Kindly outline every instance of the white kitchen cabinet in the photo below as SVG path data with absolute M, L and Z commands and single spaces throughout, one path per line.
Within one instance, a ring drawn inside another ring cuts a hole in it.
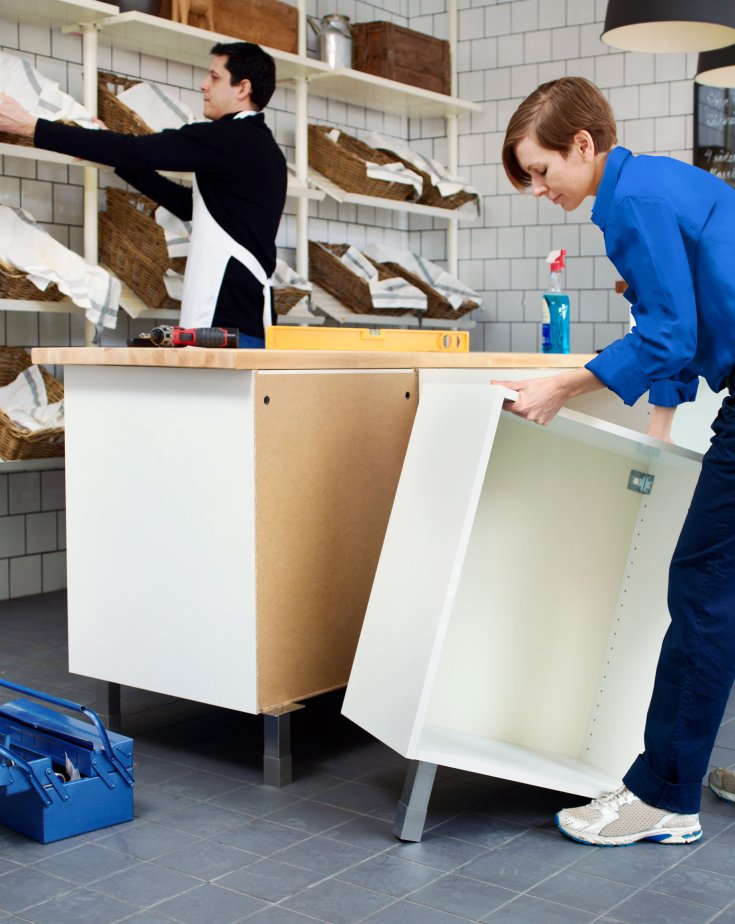
M 505 391 L 496 385 L 424 383 L 342 710 L 347 717 L 414 762 L 396 818 L 396 833 L 405 840 L 420 840 L 435 766 L 449 766 L 593 798 L 614 788 L 642 745 L 643 728 L 660 642 L 668 621 L 666 594 L 668 564 L 701 466 L 699 454 L 565 408 L 548 427 L 538 427 L 501 410 Z

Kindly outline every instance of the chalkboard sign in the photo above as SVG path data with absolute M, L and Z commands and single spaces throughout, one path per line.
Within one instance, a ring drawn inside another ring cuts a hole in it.
M 695 84 L 694 124 L 695 128 L 694 149 L 694 165 L 718 176 L 735 187 L 735 90 L 706 86 Z

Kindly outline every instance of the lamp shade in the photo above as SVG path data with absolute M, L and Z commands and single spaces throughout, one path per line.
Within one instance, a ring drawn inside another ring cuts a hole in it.
M 706 51 L 719 48 L 735 43 L 735 0 L 643 0 L 609 0 L 602 39 L 607 45 L 624 50 L 649 53 Z
M 723 88 L 735 88 L 735 44 L 723 48 L 699 54 L 696 77 L 695 81 L 701 84 Z

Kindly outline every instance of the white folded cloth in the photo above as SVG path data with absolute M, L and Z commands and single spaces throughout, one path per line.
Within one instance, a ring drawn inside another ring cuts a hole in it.
M 462 178 L 451 174 L 440 162 L 416 152 L 403 142 L 387 138 L 376 132 L 372 132 L 368 137 L 367 142 L 373 147 L 388 153 L 393 153 L 430 176 L 431 184 L 436 187 L 442 196 L 450 196 L 462 191 L 478 196 L 476 203 L 468 203 L 469 207 L 479 212 L 479 192 Z
M 28 212 L 8 206 L 0 206 L 0 261 L 11 268 L 25 272 L 29 280 L 43 292 L 52 282 L 77 305 L 85 310 L 86 317 L 99 329 L 103 327 L 112 328 L 116 327 L 120 296 L 120 282 L 100 266 L 90 264 L 77 254 L 62 245 L 40 227 Z
M 310 292 L 312 288 L 311 282 L 301 276 L 283 260 L 277 258 L 275 270 L 271 278 L 272 283 L 274 287 L 282 286 L 286 286 L 303 289 Z
M 472 301 L 479 307 L 482 301 L 475 292 L 455 277 L 437 265 L 413 252 L 394 249 L 378 243 L 372 243 L 364 248 L 364 254 L 379 263 L 393 262 L 398 264 L 429 284 L 448 300 L 454 309 L 458 308 L 466 301 Z
M 137 114 L 155 132 L 170 128 L 175 129 L 195 121 L 193 112 L 188 106 L 157 85 L 142 81 L 119 93 L 116 97 Z
M 11 383 L 0 388 L 0 408 L 9 418 L 30 431 L 36 431 L 41 429 L 63 427 L 64 423 L 64 401 L 49 403 L 46 389 L 39 366 L 33 365 L 23 370 Z
M 33 115 L 52 121 L 65 120 L 72 121 L 87 128 L 99 128 L 86 108 L 60 89 L 58 84 L 46 78 L 25 59 L 5 52 L 0 52 L 0 91 L 15 98 Z
M 383 180 L 389 182 L 410 185 L 414 188 L 416 198 L 420 196 L 423 186 L 423 181 L 421 177 L 401 163 L 397 162 L 381 165 L 371 162 L 366 162 L 366 174 L 369 178 Z M 337 144 L 341 133 L 339 129 L 334 128 L 326 134 L 326 138 Z
M 164 286 L 169 297 L 180 302 L 183 297 L 183 291 L 184 275 L 168 268 L 164 274 L 163 279 Z
M 368 259 L 354 246 L 350 246 L 340 259 L 350 270 L 368 282 L 373 306 L 377 309 L 409 309 L 417 311 L 427 311 L 427 297 L 423 292 L 401 277 L 394 277 L 382 280 L 378 279 L 378 271 Z
M 169 257 L 174 258 L 188 256 L 191 233 L 191 222 L 182 220 L 160 205 L 154 213 L 155 221 L 163 228 Z
M 366 164 L 366 173 L 369 178 L 384 181 L 412 186 L 416 194 L 411 198 L 417 198 L 421 195 L 423 188 L 423 181 L 420 176 L 407 168 L 401 163 L 397 161 L 383 165 L 368 161 Z

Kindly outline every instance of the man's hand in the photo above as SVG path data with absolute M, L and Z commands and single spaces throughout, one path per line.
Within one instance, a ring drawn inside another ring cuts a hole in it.
M 592 373 L 586 367 L 553 375 L 524 380 L 493 380 L 492 384 L 499 385 L 518 392 L 516 401 L 504 400 L 504 409 L 541 425 L 546 425 L 553 419 L 564 404 L 570 397 L 603 388 L 604 384 Z
M 26 110 L 13 98 L 5 94 L 0 94 L 0 131 L 18 135 L 30 137 L 34 136 L 37 119 Z

